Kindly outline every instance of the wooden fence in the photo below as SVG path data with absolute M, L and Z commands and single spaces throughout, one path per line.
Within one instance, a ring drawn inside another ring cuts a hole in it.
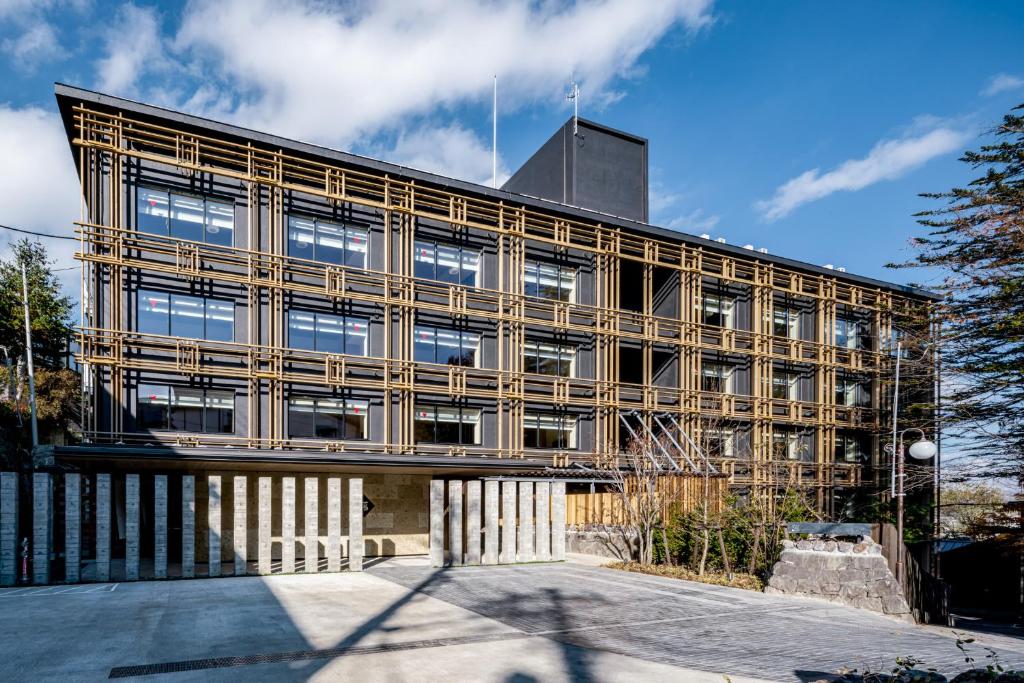
M 570 526 L 601 525 L 618 525 L 623 523 L 622 496 L 609 485 L 604 485 L 594 492 L 567 492 L 566 497 L 566 524 Z M 681 475 L 666 475 L 659 478 L 657 486 L 661 502 L 663 519 L 667 519 L 671 514 L 690 510 L 697 506 L 702 499 L 705 485 L 705 478 L 699 475 L 685 474 Z M 717 509 L 728 489 L 728 478 L 721 476 L 710 477 L 707 482 L 712 509 Z

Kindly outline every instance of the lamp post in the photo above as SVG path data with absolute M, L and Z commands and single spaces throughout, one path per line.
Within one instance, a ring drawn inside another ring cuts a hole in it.
M 897 535 L 898 543 L 897 547 L 896 574 L 897 580 L 902 587 L 904 570 L 903 552 L 904 506 L 904 472 L 905 460 L 904 437 L 909 432 L 916 432 L 920 435 L 919 439 L 909 446 L 909 455 L 916 460 L 925 460 L 935 457 L 938 451 L 937 445 L 926 438 L 923 430 L 911 426 L 895 434 L 897 440 L 892 444 L 894 456 L 897 509 Z

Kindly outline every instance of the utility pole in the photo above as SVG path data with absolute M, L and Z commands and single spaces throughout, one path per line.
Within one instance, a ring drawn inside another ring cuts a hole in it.
M 37 418 L 36 394 L 35 387 L 33 358 L 27 276 L 26 265 L 22 263 L 23 298 L 25 325 L 26 350 L 30 397 L 30 410 L 32 445 L 34 450 L 39 444 Z

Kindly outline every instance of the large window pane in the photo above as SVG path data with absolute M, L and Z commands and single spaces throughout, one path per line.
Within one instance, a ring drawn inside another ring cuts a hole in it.
M 435 443 L 435 421 L 434 410 L 431 408 L 416 407 L 414 415 L 414 438 L 417 443 Z
M 169 324 L 169 316 L 170 306 L 168 293 L 143 290 L 138 291 L 137 310 L 138 319 L 137 324 L 137 331 L 142 333 L 151 334 L 168 335 L 170 331 Z
M 478 277 L 480 265 L 480 252 L 463 249 L 461 261 L 461 285 L 477 287 L 479 281 Z
M 316 317 L 316 350 L 320 352 L 338 354 L 343 353 L 345 345 L 344 340 L 344 319 L 340 316 L 318 313 Z
M 421 327 L 414 328 L 414 361 L 419 362 L 432 363 L 437 362 L 436 355 L 436 346 L 434 329 Z
M 366 261 L 368 245 L 368 231 L 363 229 L 347 228 L 346 233 L 345 259 L 344 264 L 349 267 L 366 268 Z
M 183 388 L 172 388 L 171 393 L 172 404 L 170 426 L 172 430 L 192 432 L 203 432 L 203 390 Z
M 356 318 L 346 318 L 345 323 L 345 346 L 344 351 L 346 354 L 363 356 L 367 355 L 367 350 L 368 332 L 369 326 L 368 321 Z
M 290 256 L 313 260 L 315 256 L 314 252 L 315 234 L 315 226 L 313 221 L 290 216 L 288 222 L 288 252 Z
M 147 429 L 160 430 L 168 428 L 169 416 L 169 389 L 165 386 L 140 384 L 137 389 L 138 395 L 136 420 L 138 429 Z
M 435 249 L 433 244 L 428 242 L 415 241 L 414 266 L 414 275 L 416 278 L 433 280 L 435 277 Z
M 345 229 L 339 225 L 320 221 L 316 221 L 316 261 L 341 265 L 344 261 Z
M 297 349 L 312 350 L 316 350 L 315 319 L 315 314 L 299 311 L 289 311 L 288 326 L 288 343 L 290 347 Z
M 206 206 L 206 232 L 205 239 L 207 243 L 225 246 L 232 246 L 234 231 L 234 206 L 230 204 L 212 201 L 208 200 Z
M 451 247 L 443 245 L 438 245 L 436 251 L 437 257 L 436 280 L 456 284 L 460 284 L 461 280 L 460 269 L 460 255 L 458 247 Z
M 461 335 L 461 350 L 458 365 L 465 367 L 476 367 L 476 356 L 478 351 L 480 338 L 479 335 L 463 332 Z
M 338 439 L 343 438 L 344 422 L 344 402 L 336 399 L 317 399 L 316 404 L 316 422 L 315 433 L 318 438 Z
M 367 439 L 367 424 L 368 402 L 364 401 L 346 401 L 344 421 L 344 439 Z
M 315 402 L 311 399 L 293 399 L 289 401 L 289 412 L 288 417 L 290 438 L 309 438 L 316 436 L 315 421 Z
M 207 392 L 206 397 L 205 423 L 204 428 L 207 433 L 233 433 L 234 395 L 226 392 Z
M 234 305 L 228 302 L 213 300 L 206 300 L 206 339 L 213 341 L 234 341 Z
M 204 338 L 205 303 L 203 298 L 172 294 L 170 298 L 171 302 L 171 336 L 199 339 Z
M 166 236 L 168 232 L 168 193 L 138 187 L 137 196 L 137 227 L 139 231 Z
M 196 241 L 202 241 L 204 229 L 204 200 L 197 198 L 171 195 L 170 200 L 171 207 L 170 222 L 170 236 L 181 239 Z

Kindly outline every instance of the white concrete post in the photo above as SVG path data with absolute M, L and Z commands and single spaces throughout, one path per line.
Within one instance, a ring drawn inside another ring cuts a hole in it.
M 495 480 L 489 480 L 484 483 L 484 548 L 482 563 L 486 565 L 492 565 L 498 563 L 500 533 L 499 518 L 500 514 L 499 482 Z
M 140 483 L 138 474 L 125 474 L 125 580 L 139 580 L 140 550 Z
M 444 496 L 445 484 L 443 480 L 433 479 L 430 484 L 429 519 L 430 525 L 429 548 L 431 567 L 443 567 L 445 558 L 444 539 Z
M 546 482 L 538 482 L 535 486 L 536 552 L 536 560 L 546 562 L 551 560 L 551 533 L 549 508 L 550 500 L 550 484 Z
M 196 508 L 195 495 L 195 477 L 191 475 L 183 475 L 182 481 L 182 577 L 191 578 L 195 576 L 195 512 Z
M 326 548 L 328 572 L 338 572 L 341 568 L 341 502 L 342 498 L 341 487 L 341 479 L 337 477 L 329 477 L 327 481 L 327 541 Z
M 282 572 L 287 573 L 295 573 L 295 500 L 296 486 L 294 477 L 282 477 Z
M 480 565 L 481 558 L 481 482 L 477 480 L 472 480 L 465 483 L 466 497 L 466 565 Z
M 167 513 L 167 475 L 154 475 L 154 577 L 158 579 L 167 578 L 167 550 L 168 536 Z
M 80 581 L 81 542 L 81 475 L 76 473 L 69 473 L 64 476 L 65 494 L 65 581 L 69 583 L 75 583 Z
M 18 474 L 11 472 L 1 472 L 0 477 L 0 586 L 12 586 L 17 582 L 18 552 Z
M 363 480 L 359 477 L 351 477 L 349 481 L 349 571 L 362 571 L 364 550 L 363 527 Z
M 535 560 L 534 525 L 534 513 L 533 482 L 519 482 L 519 527 L 517 547 L 517 557 L 519 562 L 531 562 Z
M 50 565 L 52 522 L 51 514 L 52 508 L 52 486 L 50 473 L 33 473 L 33 541 L 32 545 L 33 579 L 34 584 L 46 584 L 50 582 Z
M 449 480 L 448 486 L 449 534 L 449 563 L 454 566 L 463 565 L 463 482 L 458 480 Z
M 551 483 L 551 559 L 555 561 L 564 561 L 566 557 L 566 487 L 564 481 Z
M 111 529 L 111 474 L 96 474 L 96 577 L 98 581 L 110 581 Z
M 271 561 L 272 486 L 272 477 L 259 477 L 258 484 L 258 574 L 267 575 L 272 572 Z
M 515 563 L 516 559 L 516 498 L 517 486 L 515 481 L 502 481 L 501 485 L 502 507 L 501 532 L 501 548 L 499 562 L 503 564 Z
M 218 578 L 221 574 L 221 514 L 222 496 L 221 475 L 209 475 L 208 481 L 208 576 Z
M 304 568 L 306 573 L 315 573 L 319 571 L 318 502 L 318 479 L 314 477 L 306 477 L 304 493 L 305 513 L 304 517 L 305 545 L 304 555 L 305 559 Z
M 234 576 L 244 576 L 247 572 L 247 476 L 234 476 L 233 505 L 233 534 L 232 538 L 234 561 Z

